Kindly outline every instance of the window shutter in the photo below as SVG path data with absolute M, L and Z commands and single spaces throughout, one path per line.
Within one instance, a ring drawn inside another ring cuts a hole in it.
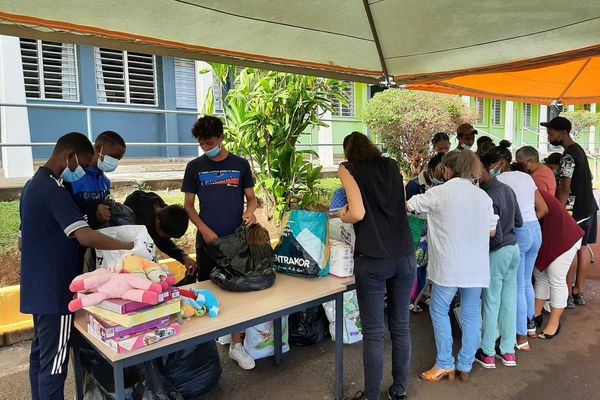
M 174 58 L 175 74 L 176 104 L 177 108 L 184 108 L 197 109 L 196 94 L 196 73 L 195 62 L 192 60 Z
M 36 99 L 78 101 L 78 82 L 76 49 L 75 45 L 27 39 L 20 39 L 21 53 L 25 84 L 26 97 Z
M 95 48 L 97 92 L 98 103 L 117 103 L 147 105 L 157 105 L 155 70 L 155 56 L 145 54 L 104 48 Z
M 501 125 L 502 123 L 502 102 L 499 100 L 493 100 L 492 103 L 492 124 L 497 125 Z
M 346 92 L 348 100 L 348 104 L 347 106 L 336 100 L 333 101 L 334 111 L 333 115 L 344 117 L 355 117 L 356 113 L 355 106 L 355 82 L 345 82 L 348 86 L 344 91 Z
M 485 124 L 485 100 L 482 98 L 475 98 L 475 103 L 476 119 L 475 123 L 481 125 Z

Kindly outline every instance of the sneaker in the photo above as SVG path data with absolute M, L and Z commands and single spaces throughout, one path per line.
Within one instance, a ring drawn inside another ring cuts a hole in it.
M 236 343 L 232 348 L 230 345 L 229 353 L 229 357 L 238 363 L 241 368 L 247 370 L 253 369 L 255 366 L 255 361 L 245 349 L 241 343 Z
M 505 353 L 507 354 L 502 354 L 495 356 L 501 360 L 504 366 L 513 367 L 517 365 L 516 360 L 516 355 L 513 353 Z
M 485 368 L 488 369 L 495 369 L 496 367 L 496 361 L 494 356 L 489 356 L 484 353 L 482 349 L 479 349 L 476 354 L 475 357 L 475 361 Z
M 359 391 L 352 397 L 347 397 L 346 400 L 368 400 L 366 396 L 363 391 Z
M 567 303 L 566 309 L 574 309 L 575 307 L 574 299 L 573 296 L 568 296 Z
M 536 332 L 536 323 L 534 319 L 527 318 L 527 328 L 528 334 L 535 334 Z
M 388 399 L 391 400 L 405 400 L 407 399 L 407 395 L 405 394 L 398 394 L 394 391 L 393 386 L 390 386 L 388 390 Z
M 572 298 L 575 305 L 585 305 L 586 303 L 583 293 L 578 293 L 580 294 L 573 294 Z

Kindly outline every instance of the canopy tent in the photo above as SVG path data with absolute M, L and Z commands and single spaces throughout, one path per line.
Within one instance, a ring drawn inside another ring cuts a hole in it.
M 532 103 L 549 104 L 560 102 L 564 104 L 575 104 L 600 102 L 600 56 L 595 56 L 538 68 L 532 68 L 507 72 L 488 73 L 464 76 L 409 85 L 406 87 L 411 89 L 472 96 Z
M 569 2 L 563 0 L 525 1 L 520 0 L 438 1 L 378 0 L 313 0 L 293 1 L 277 0 L 221 1 L 191 0 L 52 0 L 0 0 L 0 34 L 131 50 L 162 55 L 169 55 L 358 81 L 376 83 L 385 75 L 394 77 L 399 84 L 444 79 L 467 74 L 504 71 L 543 65 L 600 54 L 600 2 L 596 0 Z

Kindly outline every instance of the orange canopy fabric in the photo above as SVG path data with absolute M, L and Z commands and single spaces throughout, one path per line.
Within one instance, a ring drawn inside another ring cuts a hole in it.
M 452 94 L 456 94 L 540 104 L 550 104 L 556 101 L 560 101 L 564 104 L 600 103 L 600 55 L 537 68 L 472 75 L 406 85 L 408 89 L 429 91 Z

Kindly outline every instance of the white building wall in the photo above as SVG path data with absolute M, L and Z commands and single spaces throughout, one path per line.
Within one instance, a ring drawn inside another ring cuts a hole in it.
M 25 104 L 26 100 L 23 70 L 21 60 L 21 55 L 19 38 L 0 35 L 0 103 Z M 31 143 L 31 140 L 28 117 L 27 107 L 0 107 L 0 127 L 1 143 Z M 32 147 L 2 147 L 2 165 L 5 178 L 29 177 L 33 175 Z

